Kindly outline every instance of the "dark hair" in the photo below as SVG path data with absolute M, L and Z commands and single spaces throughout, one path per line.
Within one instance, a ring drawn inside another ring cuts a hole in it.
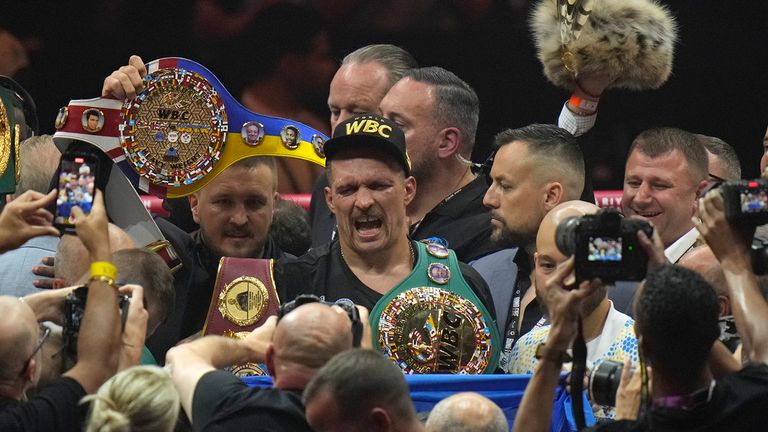
M 635 302 L 635 318 L 637 326 L 638 336 L 649 350 L 651 364 L 654 369 L 664 373 L 665 377 L 677 380 L 681 383 L 688 384 L 695 380 L 706 361 L 713 344 L 720 334 L 718 323 L 719 304 L 714 289 L 699 275 L 695 272 L 679 266 L 670 264 L 661 267 L 648 275 Z
M 723 160 L 728 174 L 727 180 L 739 180 L 741 177 L 741 168 L 739 159 L 737 154 L 733 147 L 721 139 L 716 137 L 703 135 L 699 134 L 695 134 L 696 139 L 703 145 L 708 152 Z
M 270 227 L 270 235 L 277 244 L 279 249 L 296 256 L 301 256 L 308 250 L 311 244 L 310 228 L 306 211 L 300 206 L 290 200 L 276 199 L 274 209 L 274 215 L 272 223 Z
M 656 158 L 676 150 L 680 152 L 683 156 L 692 170 L 691 174 L 695 182 L 699 182 L 707 178 L 708 172 L 708 159 L 705 148 L 696 138 L 692 133 L 676 128 L 664 127 L 662 128 L 654 128 L 644 131 L 636 137 L 631 146 L 629 154 L 631 155 L 633 151 L 638 151 L 651 158 Z
M 86 111 L 86 119 L 90 118 L 91 116 L 100 117 L 99 112 L 96 110 L 93 109 Z
M 407 51 L 397 46 L 389 44 L 374 44 L 365 46 L 354 51 L 344 57 L 341 64 L 359 64 L 380 63 L 388 72 L 388 76 L 391 87 L 398 81 L 410 70 L 418 67 L 418 64 L 414 57 Z
M 352 349 L 338 354 L 320 369 L 304 390 L 303 399 L 305 406 L 322 392 L 328 392 L 340 409 L 340 420 L 345 421 L 353 421 L 368 413 L 372 407 L 385 407 L 393 413 L 403 417 L 414 414 L 408 386 L 400 369 L 380 353 L 372 350 Z
M 479 115 L 479 99 L 473 88 L 451 72 L 439 67 L 426 67 L 413 69 L 407 72 L 404 77 L 430 86 L 436 89 L 433 113 L 437 121 L 444 127 L 456 127 L 464 134 L 465 141 L 460 150 L 461 154 L 470 155 L 474 145 Z
M 503 130 L 494 137 L 494 149 L 497 150 L 501 147 L 514 141 L 521 141 L 526 143 L 529 156 L 538 159 L 543 159 L 543 171 L 559 181 L 568 183 L 568 199 L 578 199 L 583 191 L 585 175 L 585 166 L 584 157 L 576 139 L 570 132 L 551 124 L 533 124 L 520 128 Z
M 112 258 L 114 264 L 118 270 L 118 282 L 139 284 L 144 288 L 145 298 L 151 297 L 151 301 L 158 305 L 160 313 L 159 322 L 164 321 L 173 310 L 175 299 L 173 276 L 169 268 L 159 255 L 146 249 L 135 248 L 119 250 L 113 253 Z

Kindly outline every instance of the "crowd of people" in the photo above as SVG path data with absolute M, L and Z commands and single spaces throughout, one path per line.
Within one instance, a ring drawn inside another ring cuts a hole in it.
M 636 241 L 624 241 L 609 230 L 582 243 L 587 260 L 621 266 L 629 245 L 639 244 L 648 269 L 642 281 L 577 280 L 573 251 L 563 251 L 560 226 L 570 220 L 599 213 L 585 168 L 582 136 L 596 123 L 598 102 L 610 84 L 604 76 L 583 74 L 553 123 L 501 130 L 495 137 L 492 154 L 483 165 L 470 162 L 479 120 L 479 100 L 472 86 L 443 67 L 419 67 L 412 54 L 394 45 L 376 43 L 348 53 L 330 82 L 328 102 L 332 136 L 323 146 L 327 166 L 314 185 L 309 213 L 281 201 L 278 184 L 288 165 L 265 155 L 240 159 L 184 200 L 169 201 L 170 218 L 153 220 L 183 263 L 173 272 L 159 255 L 137 243 L 129 228 L 111 224 L 104 197 L 87 165 L 60 174 L 56 163 L 33 163 L 60 157 L 50 136 L 34 137 L 21 144 L 19 184 L 0 215 L 0 375 L 0 431 L 160 431 L 189 430 L 358 431 L 549 431 L 558 387 L 581 388 L 561 376 L 572 369 L 594 370 L 607 359 L 624 363 L 614 402 L 589 401 L 599 430 L 762 430 L 768 393 L 768 306 L 753 264 L 755 225 L 726 217 L 727 197 L 716 184 L 741 179 L 740 160 L 723 140 L 671 127 L 650 128 L 635 137 L 626 160 L 621 213 L 652 223 L 653 235 L 637 230 Z M 272 260 L 273 284 L 282 307 L 253 330 L 237 337 L 204 334 L 224 257 Z M 474 391 L 448 396 L 426 414 L 415 410 L 403 372 L 414 372 L 413 362 L 435 365 L 430 371 L 461 371 L 531 375 L 512 424 L 497 403 Z M 464 343 L 448 328 L 459 313 L 449 307 L 423 318 L 400 346 L 381 342 L 395 325 L 385 318 L 408 299 L 424 302 L 429 289 L 456 296 L 480 321 L 487 357 L 465 365 L 460 350 L 481 350 L 474 337 L 455 354 L 447 349 Z M 135 56 L 104 79 L 102 97 L 132 99 L 144 89 L 147 69 L 142 58 Z M 271 387 L 252 387 L 231 372 L 232 365 L 262 365 L 272 378 Z M 63 235 L 52 225 L 54 204 L 81 203 L 87 193 L 89 205 L 66 205 L 66 215 L 77 231 Z M 751 203 L 766 193 L 760 189 L 736 203 L 746 214 L 765 210 Z M 258 144 L 261 132 L 243 124 L 243 141 Z M 294 126 L 283 137 L 293 146 L 302 140 Z

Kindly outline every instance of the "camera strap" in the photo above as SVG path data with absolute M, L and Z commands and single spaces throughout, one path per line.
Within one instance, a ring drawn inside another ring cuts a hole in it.
M 583 336 L 582 319 L 579 315 L 577 323 L 577 334 L 572 346 L 572 354 L 571 391 L 571 400 L 573 413 L 577 429 L 582 431 L 586 426 L 586 422 L 584 412 L 582 392 L 583 394 L 583 382 L 586 370 L 586 364 L 587 350 L 585 341 Z

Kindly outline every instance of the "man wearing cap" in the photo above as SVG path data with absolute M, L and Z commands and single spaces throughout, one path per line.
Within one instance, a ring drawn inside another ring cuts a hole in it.
M 438 244 L 428 244 L 412 241 L 408 236 L 409 225 L 405 209 L 416 194 L 416 181 L 410 174 L 410 160 L 406 151 L 404 133 L 395 123 L 376 115 L 364 115 L 351 118 L 338 125 L 331 140 L 325 143 L 326 164 L 329 186 L 325 190 L 326 201 L 337 220 L 339 237 L 328 245 L 315 248 L 299 258 L 281 260 L 275 267 L 275 280 L 282 299 L 290 300 L 300 294 L 310 293 L 325 297 L 326 302 L 344 298 L 374 311 L 370 322 L 376 322 L 380 301 L 391 301 L 388 295 L 404 288 L 425 286 L 442 287 L 470 299 L 492 326 L 493 318 L 487 311 L 494 310 L 487 286 L 478 273 L 466 265 L 457 261 L 453 252 Z

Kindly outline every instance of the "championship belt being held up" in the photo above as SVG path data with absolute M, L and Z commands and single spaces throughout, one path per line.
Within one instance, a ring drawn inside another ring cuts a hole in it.
M 609 86 L 639 90 L 660 87 L 671 74 L 674 47 L 677 37 L 677 29 L 675 21 L 669 10 L 652 0 L 540 0 L 534 9 L 530 19 L 538 57 L 544 67 L 544 73 L 548 80 L 557 86 L 572 91 L 580 74 L 605 76 L 613 83 Z
M 217 276 L 205 324 L 202 331 L 203 335 L 214 334 L 242 340 L 254 329 L 260 326 L 271 316 L 279 314 L 280 301 L 275 288 L 273 273 L 273 260 L 244 258 L 223 257 L 220 262 Z M 244 365 L 234 365 L 231 370 L 239 376 L 266 375 L 258 364 L 249 363 Z
M 418 257 L 417 263 L 411 275 L 379 300 L 370 313 L 370 319 L 373 338 L 373 346 L 383 352 L 407 374 L 448 373 L 470 374 L 493 373 L 496 369 L 502 344 L 496 324 L 482 303 L 462 276 L 455 253 L 441 244 L 416 242 Z
M 278 156 L 298 158 L 325 166 L 323 147 L 327 137 L 313 128 L 295 121 L 258 114 L 248 110 L 235 100 L 213 74 L 200 64 L 183 58 L 163 58 L 148 63 L 144 90 L 133 100 L 120 101 L 104 98 L 70 101 L 69 106 L 61 109 L 56 123 L 57 131 L 54 138 L 84 140 L 95 144 L 111 157 L 136 189 L 161 197 L 183 197 L 199 190 L 233 163 L 250 156 Z M 97 123 L 88 122 L 90 117 L 99 118 Z

